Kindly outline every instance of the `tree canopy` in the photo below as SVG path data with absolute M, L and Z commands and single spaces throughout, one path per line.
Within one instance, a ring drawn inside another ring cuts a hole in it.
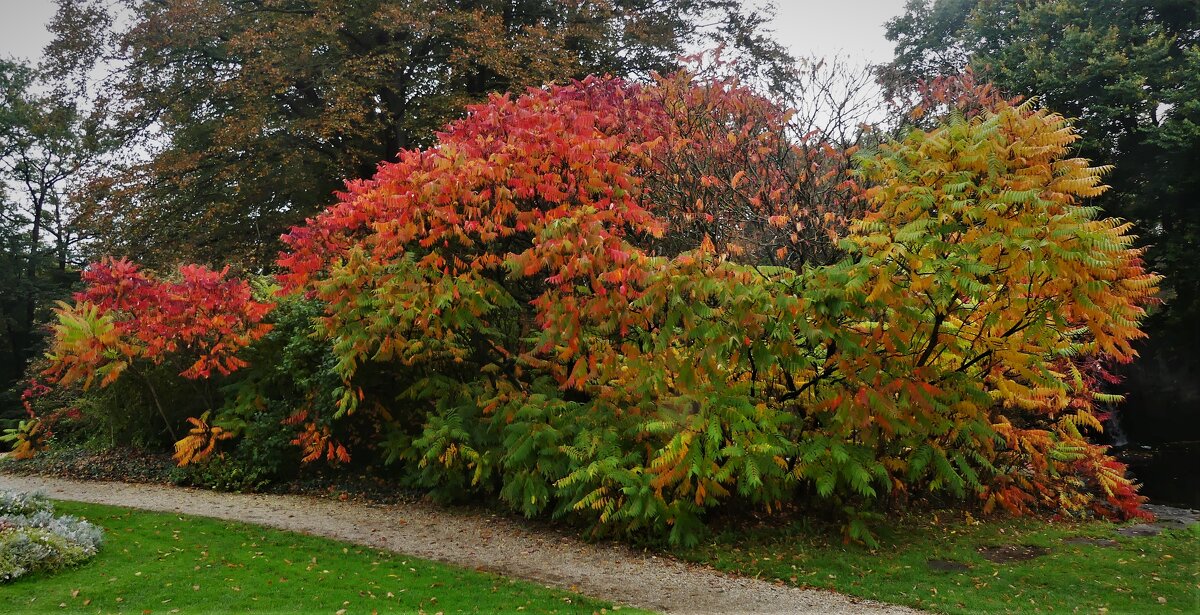
M 89 216 L 105 251 L 135 256 L 147 262 L 176 261 L 185 257 L 211 262 L 235 260 L 252 267 L 267 267 L 278 249 L 277 236 L 329 202 L 345 180 L 372 175 L 379 161 L 393 160 L 401 149 L 428 144 L 438 128 L 492 91 L 512 91 L 594 73 L 633 76 L 672 69 L 688 45 L 723 44 L 758 63 L 755 68 L 768 78 L 781 73 L 786 54 L 761 31 L 765 16 L 744 10 L 735 0 L 624 0 L 617 2 L 542 0 L 365 0 L 194 0 L 148 1 L 62 0 L 52 27 L 57 37 L 48 49 L 47 66 L 69 82 L 72 75 L 84 78 L 99 63 L 118 68 L 98 88 L 141 158 L 130 161 L 95 185 Z

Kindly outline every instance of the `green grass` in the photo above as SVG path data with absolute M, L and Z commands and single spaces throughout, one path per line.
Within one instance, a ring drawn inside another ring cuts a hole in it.
M 589 613 L 618 610 L 610 604 L 533 584 L 336 541 L 242 524 L 180 515 L 145 512 L 107 506 L 57 502 L 56 512 L 83 516 L 106 529 L 105 543 L 97 557 L 82 567 L 51 575 L 31 575 L 0 587 L 0 613 L 57 612 L 61 611 L 146 613 L 253 612 L 386 613 Z
M 792 585 L 833 589 L 851 595 L 949 613 L 1015 612 L 1024 613 L 1200 613 L 1200 526 L 1166 532 L 1156 537 L 1125 537 L 1114 534 L 1117 526 L 1106 523 L 1068 524 L 1026 519 L 977 522 L 970 520 L 937 521 L 929 518 L 893 521 L 891 527 L 880 532 L 881 546 L 875 550 L 840 543 L 836 529 L 797 522 L 787 527 L 744 529 L 722 535 L 698 548 L 679 553 L 683 558 L 752 576 L 779 579 Z M 997 564 L 984 559 L 976 549 L 989 545 L 1034 545 L 1051 549 L 1049 554 L 1026 561 Z M 1071 544 L 1063 541 L 1072 537 L 1116 539 L 1117 547 Z M 966 571 L 934 571 L 928 560 L 958 561 L 971 567 Z

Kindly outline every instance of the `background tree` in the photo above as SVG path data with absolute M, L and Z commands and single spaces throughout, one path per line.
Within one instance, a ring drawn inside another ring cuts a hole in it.
M 24 349 L 28 332 L 25 314 L 23 297 L 26 293 L 24 272 L 28 245 L 23 217 L 18 214 L 4 191 L 0 186 L 0 286 L 4 291 L 0 298 L 0 408 L 5 409 L 0 414 L 0 418 L 16 418 L 19 407 L 15 395 L 7 389 L 19 378 L 24 362 Z
M 910 0 L 904 14 L 888 22 L 888 37 L 896 43 L 896 59 L 884 70 L 895 95 L 923 80 L 954 74 L 969 66 L 981 80 L 994 82 L 1004 93 L 1036 96 L 1039 104 L 1078 119 L 1081 156 L 1115 165 L 1106 181 L 1114 187 L 1096 201 L 1108 214 L 1134 220 L 1150 268 L 1164 274 L 1164 305 L 1146 324 L 1151 338 L 1143 344 L 1143 358 L 1125 369 L 1131 435 L 1154 439 L 1195 439 L 1200 433 L 1200 359 L 1195 352 L 1194 340 L 1200 339 L 1200 269 L 1194 266 L 1194 247 L 1200 238 L 1200 179 L 1194 171 L 1200 156 L 1200 4 L 1190 0 Z
M 727 42 L 735 54 L 764 61 L 756 73 L 767 81 L 783 75 L 785 53 L 760 32 L 766 16 L 743 10 L 735 0 L 623 0 L 611 3 L 570 0 L 367 0 L 349 3 L 332 0 L 61 0 L 52 28 L 57 37 L 48 49 L 47 65 L 70 82 L 83 83 L 99 64 L 120 68 L 99 83 L 99 95 L 112 101 L 132 152 L 143 152 L 97 184 L 88 214 L 105 252 L 132 255 L 148 263 L 190 258 L 202 261 L 237 260 L 256 268 L 268 266 L 278 249 L 277 236 L 327 204 L 346 179 L 370 176 L 380 161 L 394 160 L 400 149 L 423 145 L 467 103 L 481 101 L 489 91 L 511 91 L 588 74 L 642 75 L 671 68 L 687 46 Z
M 37 311 L 47 300 L 63 295 L 75 277 L 71 265 L 75 246 L 84 239 L 71 192 L 77 187 L 83 168 L 97 157 L 102 148 L 95 122 L 69 102 L 46 93 L 34 70 L 22 64 L 0 60 L 0 185 L 5 188 L 0 194 L 0 275 L 4 280 L 4 296 L 0 304 L 0 346 L 4 354 L 0 377 L 0 387 L 7 389 L 19 377 L 25 360 L 34 352 L 38 336 L 36 331 Z

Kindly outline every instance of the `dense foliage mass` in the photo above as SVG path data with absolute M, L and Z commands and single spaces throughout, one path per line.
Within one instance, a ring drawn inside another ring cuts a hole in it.
M 181 391 L 177 379 L 206 380 L 215 374 L 227 375 L 247 364 L 236 354 L 271 330 L 269 324 L 261 322 L 273 305 L 255 300 L 247 282 L 227 278 L 228 269 L 218 272 L 196 265 L 182 265 L 174 278 L 164 279 L 149 275 L 127 260 L 106 259 L 89 267 L 82 275 L 86 288 L 75 295 L 73 304 L 59 303 L 44 376 L 48 382 L 63 387 L 79 382 L 85 391 L 97 381 L 104 388 L 129 372 L 137 381 L 118 401 L 117 413 L 132 414 L 136 395 L 143 395 L 173 439 L 180 410 L 187 412 L 197 404 L 162 398 L 160 388 L 172 391 L 174 396 L 196 397 L 200 403 L 211 403 L 205 390 Z M 24 397 L 32 418 L 11 435 L 17 456 L 26 456 L 39 447 L 61 415 L 51 414 L 46 422 L 34 415 L 32 398 L 50 392 L 48 387 L 35 381 Z
M 1136 515 L 1139 499 L 1120 466 L 1085 436 L 1101 428 L 1092 403 L 1105 397 L 1090 366 L 1098 360 L 1127 361 L 1158 277 L 1145 272 L 1126 223 L 1100 217 L 1084 200 L 1103 193 L 1102 168 L 1068 155 L 1076 133 L 1062 116 L 979 94 L 974 109 L 856 155 L 814 134 L 797 134 L 784 109 L 735 82 L 679 73 L 647 85 L 599 78 L 492 98 L 447 127 L 432 148 L 405 151 L 369 180 L 351 182 L 338 203 L 285 236 L 277 332 L 260 323 L 267 308 L 236 282 L 240 299 L 211 312 L 202 330 L 221 334 L 180 343 L 199 358 L 184 376 L 243 366 L 229 357 L 248 344 L 255 357 L 220 414 L 197 417 L 177 449 L 181 463 L 199 463 L 254 424 L 291 434 L 303 461 L 341 464 L 363 457 L 393 464 L 407 481 L 445 497 L 492 493 L 517 511 L 582 519 L 597 531 L 640 532 L 693 542 L 709 509 L 735 501 L 770 509 L 803 498 L 848 512 L 848 535 L 869 540 L 862 514 L 884 504 L 942 496 L 977 499 L 985 508 Z M 128 264 L 108 262 L 95 269 L 75 308 L 62 308 L 51 378 L 84 376 L 85 366 L 114 370 L 87 351 L 136 308 L 110 299 L 123 282 L 104 273 Z M 154 357 L 150 343 L 112 342 L 131 345 Z

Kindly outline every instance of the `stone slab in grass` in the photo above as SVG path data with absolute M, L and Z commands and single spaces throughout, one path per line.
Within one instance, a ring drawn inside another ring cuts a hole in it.
M 1033 545 L 987 545 L 978 548 L 977 550 L 983 558 L 995 563 L 1009 563 L 1031 560 L 1051 553 L 1049 548 Z
M 1157 536 L 1165 529 L 1155 524 L 1149 524 L 1144 523 L 1126 526 L 1117 529 L 1115 533 L 1128 537 L 1140 537 Z
M 1084 537 L 1072 537 L 1062 540 L 1065 544 L 1100 547 L 1107 548 L 1114 548 L 1120 545 L 1118 541 L 1111 539 L 1094 538 Z
M 965 572 L 970 570 L 971 566 L 963 562 L 941 559 L 931 559 L 927 561 L 928 569 L 939 572 Z

